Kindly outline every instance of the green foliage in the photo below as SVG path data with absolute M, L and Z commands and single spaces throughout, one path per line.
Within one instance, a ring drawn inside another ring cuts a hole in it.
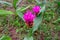
M 25 6 L 18 8 L 17 11 L 20 10 L 18 11 L 23 12 L 31 6 L 31 5 L 26 6 L 28 7 Z
M 19 0 L 13 0 L 13 5 L 16 10 L 17 5 L 16 5 L 18 1 Z
M 60 5 L 57 9 L 57 12 L 60 16 Z
M 41 4 L 40 0 L 34 0 L 39 4 Z
M 30 1 L 32 0 L 28 0 L 29 3 L 33 3 L 35 0 Z
M 38 5 L 42 6 L 46 4 L 47 1 L 45 0 L 35 0 L 37 5 Z
M 59 7 L 60 5 L 60 1 L 56 3 L 58 4 Z
M 52 20 L 54 17 L 54 12 L 50 11 L 51 12 L 45 12 L 44 16 L 44 20 L 48 21 L 48 22 Z
M 51 27 L 49 26 L 45 23 L 43 23 L 39 29 L 43 31 L 45 33 L 49 31 L 50 31 Z
M 60 22 L 60 16 L 57 20 L 53 21 L 54 24 L 59 24 Z
M 20 3 L 21 1 L 22 3 L 22 0 L 18 0 L 17 5 L 16 3 L 17 7 Z
M 21 12 L 23 12 L 31 6 L 26 6 L 28 7 L 22 7 L 17 9 L 16 12 L 18 16 L 24 20 L 23 17 L 23 13 Z
M 40 24 L 41 26 L 42 19 L 43 17 L 41 12 L 40 16 L 39 14 L 38 17 L 35 19 L 33 28 L 32 32 L 36 31 L 39 27 Z
M 9 36 L 5 35 L 3 35 L 0 39 L 1 40 L 12 40 Z
M 22 28 L 18 28 L 20 29 L 16 29 L 16 33 L 21 32 L 25 29 Z
M 13 5 L 15 9 L 16 9 L 19 4 L 22 0 L 13 0 Z
M 28 2 L 33 2 L 30 0 L 28 0 Z
M 23 39 L 25 40 L 33 40 L 33 37 L 31 35 L 30 37 L 28 36 Z
M 60 25 L 56 25 L 54 29 L 56 30 L 54 31 L 60 31 Z
M 42 7 L 41 8 L 40 13 L 43 13 L 45 10 L 45 5 Z
M 3 1 L 0 1 L 1 4 L 10 5 L 8 6 L 13 6 L 11 3 Z
M 18 20 L 16 20 L 13 22 L 13 26 L 14 25 L 18 27 L 20 27 L 21 26 Z
M 10 15 L 15 14 L 13 12 L 4 10 L 0 10 L 0 15 Z
M 23 19 L 23 14 L 24 13 L 20 12 L 20 10 L 17 10 L 16 12 L 19 17 Z

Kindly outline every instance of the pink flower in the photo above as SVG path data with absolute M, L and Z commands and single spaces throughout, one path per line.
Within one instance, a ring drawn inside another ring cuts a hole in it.
M 32 23 L 33 23 L 34 19 L 35 19 L 35 15 L 33 14 L 32 13 L 29 9 L 23 16 L 25 22 L 29 25 Z
M 39 6 L 34 6 L 32 9 L 35 13 L 39 13 L 41 9 L 41 7 Z

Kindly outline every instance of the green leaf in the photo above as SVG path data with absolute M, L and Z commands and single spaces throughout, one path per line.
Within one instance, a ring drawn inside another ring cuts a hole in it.
M 16 5 L 18 1 L 19 0 L 13 0 L 13 5 L 16 10 L 17 5 Z
M 54 29 L 57 31 L 60 31 L 60 25 L 56 25 Z
M 10 3 L 5 1 L 0 1 L 1 4 L 9 5 L 10 6 L 14 6 Z
M 39 1 L 41 0 L 34 0 L 39 4 L 43 3 Z
M 39 27 L 40 23 L 41 24 L 43 16 L 42 14 L 43 13 L 39 14 L 39 16 L 35 19 L 33 28 L 32 32 L 36 31 Z
M 16 10 L 17 15 L 21 18 L 23 19 L 23 14 L 24 13 L 20 12 L 20 10 Z
M 3 35 L 0 39 L 1 40 L 12 40 L 9 36 L 5 35 Z
M 13 5 L 15 9 L 16 9 L 20 2 L 22 2 L 22 0 L 13 0 Z
M 35 0 L 38 6 L 39 4 L 40 6 L 45 5 L 47 1 L 45 0 L 40 1 L 42 0 Z
M 58 6 L 60 6 L 60 2 L 57 2 Z
M 17 9 L 16 12 L 18 16 L 24 20 L 23 17 L 23 13 L 21 13 L 30 7 L 31 6 L 26 6 L 28 7 L 22 7 Z
M 44 12 L 45 10 L 45 5 L 41 8 L 40 12 Z
M 13 14 L 13 12 L 4 10 L 0 10 L 0 15 L 9 15 Z
M 33 40 L 33 39 L 32 35 L 31 37 L 27 36 L 29 37 L 25 37 L 24 40 Z
M 22 32 L 23 30 L 23 28 L 18 28 L 20 29 L 16 29 L 16 34 L 18 32 Z
M 14 25 L 18 27 L 20 27 L 21 26 L 19 21 L 17 19 L 13 22 L 13 26 Z
M 19 10 L 21 12 L 22 12 L 29 8 L 31 5 L 26 6 L 28 7 L 24 6 L 23 7 L 16 9 Z
M 60 18 L 56 19 L 58 20 L 53 21 L 54 24 L 56 24 L 60 23 Z
M 19 29 L 16 29 L 16 33 L 20 31 Z
M 17 5 L 16 3 L 17 7 L 21 1 L 22 3 L 22 0 L 18 0 Z

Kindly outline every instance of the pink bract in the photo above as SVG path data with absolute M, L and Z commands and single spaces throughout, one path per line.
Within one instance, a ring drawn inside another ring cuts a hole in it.
M 35 15 L 33 14 L 32 13 L 30 10 L 27 10 L 25 14 L 24 13 L 23 17 L 26 22 L 31 22 L 35 19 Z
M 32 9 L 35 13 L 39 13 L 41 9 L 41 7 L 39 6 L 34 6 Z

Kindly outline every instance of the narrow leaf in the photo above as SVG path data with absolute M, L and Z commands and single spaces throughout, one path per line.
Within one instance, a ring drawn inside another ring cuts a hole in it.
M 0 1 L 0 4 L 5 4 L 6 5 L 13 6 L 11 3 L 4 1 Z
M 17 15 L 21 18 L 23 19 L 23 14 L 24 13 L 20 12 L 20 10 L 16 10 Z
M 33 40 L 33 39 L 32 35 L 31 37 L 25 37 L 24 40 Z
M 18 16 L 24 20 L 23 17 L 23 13 L 21 13 L 30 7 L 31 6 L 26 6 L 28 7 L 22 7 L 17 9 L 16 11 Z
M 0 39 L 1 40 L 12 40 L 9 36 L 5 35 L 3 35 Z
M 60 6 L 60 2 L 57 2 L 58 6 Z
M 4 10 L 0 10 L 0 15 L 9 15 L 13 14 L 13 12 Z
M 19 0 L 16 5 L 18 6 L 19 4 L 20 2 L 21 4 L 22 0 Z
M 13 5 L 16 10 L 17 5 L 16 5 L 18 1 L 19 0 L 13 0 Z
M 28 7 L 24 7 L 24 6 L 20 8 L 16 9 L 22 12 L 29 8 L 31 5 L 26 6 Z
M 34 0 L 39 4 L 41 4 L 40 0 Z
M 45 10 L 45 5 L 41 8 L 40 12 L 44 12 Z
M 35 19 L 33 28 L 32 32 L 36 31 L 41 23 L 42 22 L 42 18 L 43 18 L 42 14 L 43 13 L 39 14 L 39 16 Z

